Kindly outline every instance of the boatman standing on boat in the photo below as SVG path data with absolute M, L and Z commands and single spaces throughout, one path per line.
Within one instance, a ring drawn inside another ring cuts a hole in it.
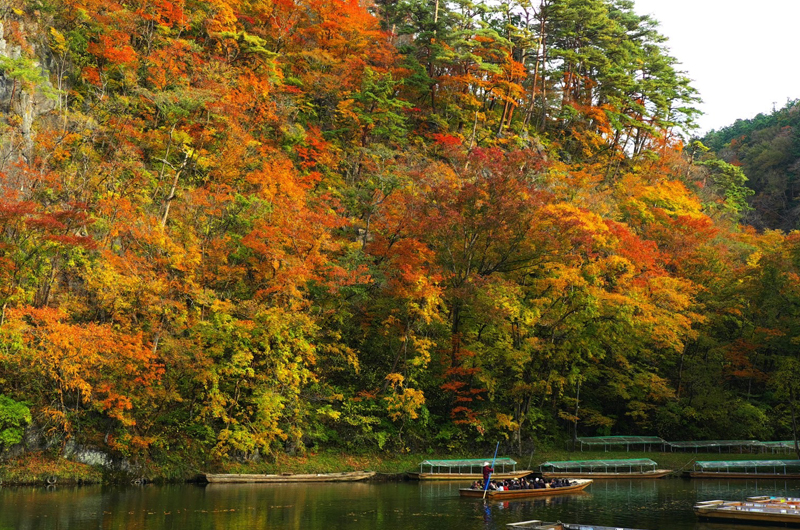
M 486 463 L 485 461 L 482 469 L 484 485 L 489 480 L 490 474 L 494 472 L 494 470 L 491 466 L 489 462 L 487 461 Z

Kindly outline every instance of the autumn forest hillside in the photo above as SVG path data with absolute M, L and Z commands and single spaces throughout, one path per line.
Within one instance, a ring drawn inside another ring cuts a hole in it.
M 761 114 L 749 120 L 737 120 L 733 125 L 708 133 L 701 141 L 717 157 L 740 168 L 748 179 L 746 186 L 755 192 L 743 221 L 760 229 L 780 229 L 786 231 L 797 229 L 800 224 L 800 190 L 798 186 L 800 179 L 800 100 L 789 100 L 783 108 L 774 110 L 769 115 Z
M 800 384 L 800 281 L 800 234 L 747 228 L 752 193 L 740 165 L 688 141 L 699 96 L 671 56 L 654 20 L 638 14 L 630 0 L 504 0 L 488 5 L 468 0 L 127 0 L 5 0 L 0 11 L 0 449 L 89 447 L 134 462 L 245 460 L 328 449 L 348 451 L 464 451 L 503 439 L 508 451 L 524 451 L 584 434 L 650 434 L 672 439 L 791 439 Z

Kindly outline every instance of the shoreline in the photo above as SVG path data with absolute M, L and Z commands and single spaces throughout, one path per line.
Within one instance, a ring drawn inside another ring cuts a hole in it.
M 192 482 L 201 473 L 236 474 L 283 474 L 334 473 L 373 470 L 377 474 L 368 480 L 374 482 L 407 481 L 406 473 L 417 471 L 420 462 L 427 459 L 452 459 L 463 457 L 463 454 L 409 454 L 399 455 L 392 453 L 355 454 L 335 452 L 319 452 L 300 456 L 278 455 L 274 462 L 241 463 L 231 461 L 189 465 L 177 468 L 150 462 L 137 472 L 113 470 L 81 463 L 42 453 L 32 453 L 0 461 L 0 486 L 61 486 L 143 484 L 174 484 Z M 530 455 L 508 455 L 517 461 L 517 468 L 538 471 L 539 465 L 548 460 L 575 460 L 649 458 L 657 462 L 660 468 L 673 470 L 670 476 L 678 476 L 696 460 L 749 460 L 794 459 L 795 454 L 749 453 L 671 453 L 612 451 L 588 452 L 543 451 Z

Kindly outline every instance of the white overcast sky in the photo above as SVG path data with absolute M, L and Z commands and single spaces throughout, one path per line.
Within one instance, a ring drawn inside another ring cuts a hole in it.
M 788 99 L 800 99 L 800 0 L 634 0 L 637 14 L 650 14 L 660 22 L 660 33 L 669 38 L 670 54 L 681 62 L 680 69 L 687 73 L 704 102 L 699 108 L 706 114 L 699 119 L 700 133 L 730 125 L 738 118 L 749 119 L 760 113 L 768 113 L 785 105 Z

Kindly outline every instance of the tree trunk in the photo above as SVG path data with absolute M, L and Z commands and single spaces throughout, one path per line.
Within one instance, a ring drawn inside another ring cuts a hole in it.
M 541 87 L 540 93 L 541 103 L 541 112 L 539 126 L 540 131 L 544 131 L 546 116 L 546 104 L 547 92 L 545 70 L 547 59 L 547 42 L 545 33 L 545 21 L 543 14 L 542 27 L 542 65 L 540 73 Z
M 542 10 L 544 7 L 544 1 L 542 1 L 539 12 L 541 17 L 540 26 L 539 37 L 536 48 L 536 61 L 534 67 L 534 71 L 529 104 L 524 121 L 523 128 L 527 128 L 535 111 L 536 94 L 540 71 L 540 55 L 543 46 L 545 35 L 545 17 Z
M 438 36 L 437 26 L 438 24 L 439 0 L 435 0 L 433 36 L 431 40 L 429 50 L 430 50 L 429 57 L 428 75 L 431 80 L 433 80 L 434 75 L 434 64 L 433 60 L 434 56 L 433 51 L 433 45 Z M 430 91 L 431 103 L 431 111 L 435 113 L 435 96 L 436 84 L 432 83 Z
M 174 177 L 169 195 L 165 199 L 164 213 L 160 225 L 162 229 L 165 228 L 167 221 L 172 200 L 175 198 L 175 194 L 180 175 L 188 163 L 190 155 L 190 151 L 187 150 L 180 167 L 177 169 Z
M 792 429 L 794 445 L 794 448 L 798 459 L 800 459 L 800 445 L 798 442 L 798 434 L 796 417 L 795 402 L 795 393 L 793 388 L 790 388 L 790 401 L 789 405 L 791 410 L 792 420 Z
M 686 351 L 686 345 L 681 354 L 679 368 L 678 380 L 676 398 L 679 401 L 682 389 L 682 374 L 684 362 L 684 359 Z
M 471 151 L 475 145 L 475 139 L 477 130 L 478 120 L 478 110 L 476 110 L 474 120 L 471 137 L 469 145 L 469 150 Z
M 577 428 L 579 408 L 580 390 L 580 378 L 577 383 L 576 400 L 576 404 L 573 425 L 573 449 L 577 442 Z

